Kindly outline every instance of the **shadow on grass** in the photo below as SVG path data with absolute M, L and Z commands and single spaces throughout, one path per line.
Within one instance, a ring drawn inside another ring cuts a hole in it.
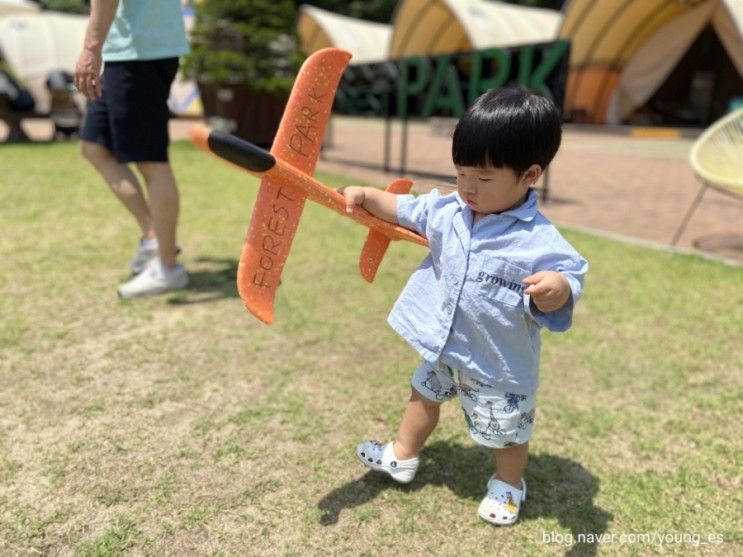
M 713 235 L 707 235 L 695 238 L 692 243 L 695 248 L 704 251 L 724 255 L 729 255 L 737 259 L 743 257 L 743 235 L 728 235 L 717 234 Z
M 168 298 L 167 303 L 173 305 L 189 305 L 210 302 L 221 299 L 239 297 L 236 284 L 236 280 L 238 265 L 238 260 L 233 258 L 221 258 L 200 257 L 193 260 L 200 265 L 206 263 L 212 268 L 205 270 L 189 270 L 189 283 L 187 288 L 175 292 Z
M 580 539 L 579 535 L 597 537 L 606 532 L 612 515 L 594 504 L 593 500 L 599 489 L 599 480 L 579 463 L 562 457 L 541 453 L 530 455 L 526 478 L 528 489 L 528 497 L 520 515 L 519 524 L 541 517 L 555 518 L 563 528 L 569 529 L 575 542 L 568 555 L 596 555 L 597 543 L 577 543 Z M 363 505 L 373 500 L 384 490 L 397 489 L 406 492 L 414 492 L 426 485 L 438 485 L 445 486 L 460 497 L 479 503 L 485 493 L 485 483 L 491 472 L 491 459 L 489 451 L 475 446 L 466 446 L 445 441 L 438 441 L 425 447 L 421 454 L 421 465 L 415 480 L 407 485 L 397 484 L 383 474 L 371 472 L 330 492 L 317 504 L 322 513 L 320 523 L 325 526 L 336 524 L 341 511 Z M 543 536 L 550 536 L 550 531 L 541 534 L 544 543 L 549 543 Z M 475 519 L 475 504 L 471 519 Z

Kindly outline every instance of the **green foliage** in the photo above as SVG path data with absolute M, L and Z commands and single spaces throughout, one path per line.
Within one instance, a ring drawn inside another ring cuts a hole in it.
M 391 23 L 395 7 L 399 1 L 396 0 L 311 0 L 306 3 L 323 9 L 356 18 L 383 23 Z M 304 3 L 299 1 L 298 6 Z
M 68 13 L 87 14 L 89 11 L 89 0 L 42 0 L 40 3 L 45 10 L 55 11 Z
M 184 70 L 187 75 L 203 82 L 219 84 L 245 84 L 255 91 L 285 92 L 290 90 L 303 58 L 299 51 L 295 28 L 295 15 L 293 2 L 289 0 L 206 0 L 198 5 L 196 20 L 192 33 L 192 53 L 185 59 Z
M 305 3 L 330 11 L 356 18 L 383 23 L 392 23 L 394 12 L 399 0 L 309 0 L 305 2 L 301 0 L 296 0 L 295 3 L 297 7 Z M 564 0 L 501 0 L 507 3 L 558 10 L 562 7 Z
M 543 8 L 557 10 L 561 10 L 565 0 L 503 0 L 504 2 L 514 4 L 531 7 Z

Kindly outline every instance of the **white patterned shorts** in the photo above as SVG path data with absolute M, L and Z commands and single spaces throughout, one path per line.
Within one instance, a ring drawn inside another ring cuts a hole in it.
M 476 443 L 491 448 L 503 448 L 526 443 L 532 435 L 536 400 L 535 394 L 527 395 L 512 393 L 483 383 L 471 377 L 467 372 L 454 369 L 439 362 L 435 364 L 424 360 L 413 374 L 411 384 L 422 396 L 434 402 L 444 402 L 458 395 L 471 437 Z

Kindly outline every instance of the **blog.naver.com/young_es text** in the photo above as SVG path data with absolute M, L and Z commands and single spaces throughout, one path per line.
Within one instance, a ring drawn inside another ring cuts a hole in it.
M 580 532 L 576 534 L 569 532 L 542 531 L 542 543 L 560 545 L 568 547 L 578 544 L 603 545 L 620 544 L 643 544 L 659 546 L 678 545 L 688 545 L 696 547 L 711 545 L 719 545 L 724 543 L 724 536 L 720 533 L 664 532 L 593 533 L 589 532 Z

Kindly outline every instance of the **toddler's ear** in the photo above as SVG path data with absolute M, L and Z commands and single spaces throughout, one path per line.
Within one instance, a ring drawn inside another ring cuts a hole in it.
M 536 164 L 532 164 L 523 174 L 523 180 L 530 186 L 534 186 L 541 176 L 542 172 L 542 167 Z

